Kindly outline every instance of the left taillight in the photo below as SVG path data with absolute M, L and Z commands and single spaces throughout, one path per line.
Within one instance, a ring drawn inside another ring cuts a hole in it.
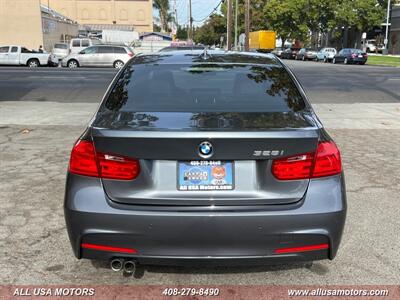
M 272 164 L 272 172 L 275 177 L 280 180 L 295 180 L 316 178 L 340 174 L 342 171 L 341 159 L 339 150 L 334 142 L 330 141 L 325 141 L 318 144 L 316 152 L 312 152 L 279 159 L 274 160 Z
M 140 172 L 140 165 L 138 160 L 111 154 L 96 152 L 95 148 L 92 142 L 84 140 L 79 140 L 74 146 L 71 153 L 69 168 L 69 172 L 76 174 L 87 176 L 121 180 L 131 180 L 136 178 Z
M 135 53 L 131 52 L 126 53 L 129 55 L 127 56 L 133 57 L 135 55 L 133 54 Z

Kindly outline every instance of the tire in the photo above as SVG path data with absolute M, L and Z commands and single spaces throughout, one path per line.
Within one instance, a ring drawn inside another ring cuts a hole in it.
M 332 60 L 333 65 L 334 64 L 336 64 L 336 59 L 334 57 Z
M 68 62 L 67 64 L 68 68 L 72 69 L 80 67 L 79 66 L 79 65 L 78 61 L 77 61 L 73 59 L 69 61 Z
M 303 57 L 302 55 L 302 61 L 305 61 L 306 60 L 304 55 Z
M 30 59 L 27 62 L 27 66 L 30 68 L 36 68 L 40 66 L 40 63 L 38 59 L 34 58 Z
M 344 59 L 344 64 L 348 64 L 349 63 L 347 57 Z
M 323 62 L 326 63 L 328 62 L 328 59 L 325 57 L 324 56 Z
M 113 67 L 117 69 L 121 69 L 124 65 L 124 62 L 123 62 L 119 60 L 118 60 L 114 62 Z

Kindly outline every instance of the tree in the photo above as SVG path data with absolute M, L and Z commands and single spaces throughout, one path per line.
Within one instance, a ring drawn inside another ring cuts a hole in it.
M 180 40 L 184 40 L 187 39 L 188 35 L 188 33 L 187 28 L 182 26 L 178 26 L 176 36 L 176 38 Z
M 311 0 L 270 0 L 264 7 L 264 13 L 272 28 L 277 31 L 278 35 L 282 38 L 283 42 L 287 39 L 297 39 L 306 42 L 310 33 L 325 33 L 329 31 L 344 27 L 344 28 L 353 27 L 360 31 L 366 31 L 382 23 L 384 15 L 384 7 L 386 0 L 380 0 L 380 2 L 376 0 L 341 0 L 333 1 Z M 335 31 L 340 34 L 341 31 Z
M 195 43 L 201 43 L 207 45 L 212 45 L 219 44 L 221 36 L 226 36 L 226 18 L 218 14 L 212 14 L 204 24 L 200 27 L 196 28 L 194 36 Z
M 154 0 L 153 3 L 153 7 L 157 9 L 159 13 L 159 16 L 161 25 L 161 29 L 164 33 L 169 31 L 168 22 L 172 20 L 173 18 L 171 13 L 170 12 L 169 0 Z
M 385 7 L 386 3 L 377 3 L 376 0 L 340 0 L 339 3 L 335 4 L 336 9 L 334 18 L 332 18 L 331 22 L 331 27 L 336 27 L 345 26 L 349 27 L 352 26 L 356 27 L 360 31 L 366 31 L 374 27 L 379 25 L 383 22 L 385 14 Z
M 307 39 L 308 35 L 308 28 L 306 23 L 307 15 L 306 17 L 307 9 L 304 0 L 270 0 L 264 7 L 264 13 L 267 17 L 272 28 L 277 32 L 278 36 L 282 39 L 282 43 L 284 44 L 286 40 L 291 39 L 293 40 L 298 39 L 303 41 Z

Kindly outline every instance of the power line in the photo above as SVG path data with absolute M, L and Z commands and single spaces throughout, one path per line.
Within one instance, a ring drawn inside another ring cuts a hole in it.
M 215 11 L 216 13 L 218 9 L 221 4 L 222 4 L 223 0 L 221 0 L 213 10 L 205 17 L 199 20 L 194 19 L 193 21 L 198 22 L 202 22 L 212 15 Z

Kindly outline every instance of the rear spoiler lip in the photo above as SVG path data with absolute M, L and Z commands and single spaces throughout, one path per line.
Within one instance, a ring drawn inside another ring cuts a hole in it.
M 166 138 L 170 139 L 177 138 L 202 138 L 206 139 L 221 138 L 244 138 L 248 139 L 261 138 L 297 138 L 301 137 L 306 138 L 318 138 L 320 128 L 316 127 L 309 127 L 297 129 L 284 129 L 280 130 L 258 131 L 188 131 L 164 130 L 166 131 L 158 130 L 139 130 L 125 129 L 127 130 L 119 129 L 111 129 L 95 127 L 90 128 L 92 138 L 93 137 L 138 138 Z

